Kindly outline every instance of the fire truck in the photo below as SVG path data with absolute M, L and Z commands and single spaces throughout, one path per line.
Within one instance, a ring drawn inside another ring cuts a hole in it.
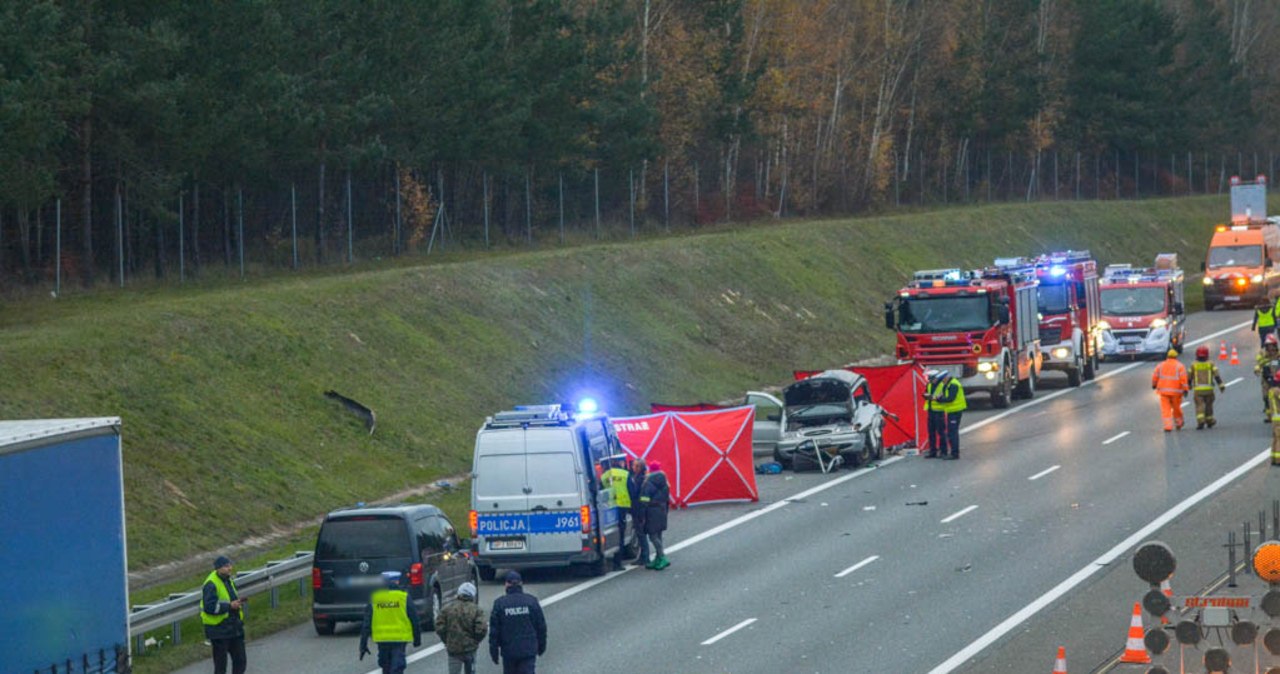
M 1033 261 L 1023 258 L 1006 258 L 985 269 L 963 272 L 959 269 L 916 271 L 909 285 L 901 289 L 896 298 L 885 305 L 885 325 L 897 333 L 896 357 L 900 364 L 915 363 L 923 367 L 946 370 L 959 379 L 967 392 L 987 392 L 994 407 L 1005 408 L 1014 397 L 1033 398 L 1042 359 L 1040 351 L 1036 268 Z
M 1155 268 L 1135 268 L 1127 264 L 1110 265 L 1105 268 L 1101 284 L 1102 344 L 1101 356 L 1107 360 L 1148 356 L 1163 357 L 1171 348 L 1181 353 L 1186 337 L 1184 302 L 1184 275 L 1177 263 L 1176 253 L 1157 255 Z
M 1041 348 L 1044 355 L 1042 369 L 1064 371 L 1071 386 L 1080 386 L 1083 380 L 1093 379 L 1098 366 L 1101 337 L 1100 289 L 1096 263 L 1088 251 L 1069 251 L 1041 255 L 1036 262 L 1038 281 L 1039 331 Z
M 1266 216 L 1267 177 L 1259 175 L 1254 183 L 1244 183 L 1236 176 L 1231 177 L 1231 223 L 1217 225 L 1201 270 L 1205 272 L 1202 282 L 1206 310 L 1227 306 L 1251 309 L 1260 301 L 1271 299 L 1280 287 L 1280 272 L 1274 265 L 1280 258 L 1280 228 L 1275 219 Z

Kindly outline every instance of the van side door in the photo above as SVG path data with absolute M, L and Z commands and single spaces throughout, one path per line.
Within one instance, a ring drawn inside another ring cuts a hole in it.
M 414 534 L 416 538 L 418 561 L 422 564 L 424 584 L 424 591 L 431 591 L 427 584 L 430 578 L 435 577 L 440 581 L 442 593 L 445 589 L 444 542 L 436 516 L 428 515 L 414 520 Z

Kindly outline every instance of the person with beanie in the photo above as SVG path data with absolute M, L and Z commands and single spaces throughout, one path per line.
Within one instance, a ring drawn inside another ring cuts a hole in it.
M 640 500 L 645 507 L 645 521 L 643 530 L 654 549 L 655 559 L 644 567 L 649 569 L 660 570 L 669 566 L 663 545 L 662 536 L 667 527 L 667 516 L 669 504 L 670 490 L 666 475 L 661 469 L 660 461 L 651 461 L 649 465 L 649 471 L 642 485 Z
M 458 589 L 457 600 L 445 607 L 436 619 L 435 630 L 446 650 L 449 674 L 475 674 L 475 654 L 488 632 L 488 625 L 486 613 L 477 603 L 477 588 L 472 582 L 465 582 Z
M 511 570 L 506 577 L 505 594 L 494 601 L 490 616 L 490 632 L 489 649 L 491 658 L 495 665 L 501 661 L 504 674 L 535 674 L 536 658 L 544 654 L 547 644 L 547 632 L 545 618 L 539 602 L 535 596 L 524 593 L 520 573 Z
M 206 579 L 202 588 L 201 617 L 206 637 L 212 647 L 212 656 L 215 674 L 225 674 L 227 670 L 227 660 L 229 655 L 232 665 L 232 674 L 244 674 L 247 667 L 243 622 L 241 610 L 247 600 L 239 599 L 234 580 L 234 569 L 231 559 L 220 555 L 214 562 L 214 569 Z
M 409 641 L 416 647 L 421 645 L 421 629 L 417 614 L 409 595 L 400 587 L 401 573 L 397 571 L 385 571 L 381 573 L 385 588 L 373 592 L 365 608 L 360 643 L 359 660 L 369 653 L 368 644 L 370 637 L 378 646 L 378 664 L 384 674 L 403 674 L 407 666 L 406 652 Z

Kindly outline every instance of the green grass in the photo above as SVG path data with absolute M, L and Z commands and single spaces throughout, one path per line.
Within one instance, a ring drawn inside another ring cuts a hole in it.
M 181 622 L 182 643 L 174 646 L 170 627 L 154 631 L 143 636 L 155 638 L 159 645 L 134 656 L 135 674 L 159 674 L 172 671 L 209 657 L 209 647 L 204 644 L 203 628 L 199 618 L 195 617 Z M 310 620 L 311 593 L 310 578 L 304 580 L 304 591 L 300 594 L 295 583 L 283 586 L 278 590 L 279 606 L 273 610 L 270 605 L 270 594 L 266 593 L 251 597 L 245 614 L 246 634 L 249 639 L 259 638 Z M 270 550 L 246 559 L 236 560 L 237 571 L 245 571 L 261 568 L 268 560 L 287 559 L 297 550 L 309 551 L 315 548 L 315 537 L 319 527 L 315 526 L 288 537 Z M 429 502 L 441 508 L 456 526 L 465 526 L 469 501 L 469 493 L 466 483 L 430 496 L 407 500 L 407 502 Z M 208 572 L 129 594 L 131 606 L 165 599 L 172 593 L 185 592 L 200 587 Z
M 95 293 L 61 302 L 11 301 L 0 316 L 0 370 L 9 374 L 0 412 L 6 418 L 118 415 L 123 418 L 130 567 L 143 569 L 314 518 L 339 505 L 368 500 L 467 470 L 475 431 L 485 415 L 514 404 L 567 399 L 582 391 L 594 391 L 615 415 L 645 412 L 649 401 L 723 400 L 757 385 L 786 381 L 792 368 L 820 368 L 887 352 L 893 342 L 881 319 L 881 305 L 914 269 L 988 264 L 994 257 L 1067 248 L 1091 248 L 1101 262 L 1149 263 L 1157 252 L 1178 252 L 1185 269 L 1197 270 L 1213 224 L 1228 208 L 1224 197 L 1171 200 L 998 205 L 858 219 L 763 224 L 732 230 L 485 257 L 460 253 L 453 261 L 200 288 L 153 288 L 137 293 Z M 331 388 L 362 402 L 379 413 L 376 434 L 321 394 Z

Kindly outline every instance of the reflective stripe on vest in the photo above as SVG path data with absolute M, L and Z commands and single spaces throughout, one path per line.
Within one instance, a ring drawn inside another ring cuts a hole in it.
M 1162 394 L 1180 394 L 1186 390 L 1186 371 L 1182 364 L 1172 358 L 1161 363 L 1157 368 L 1153 377 L 1153 382 L 1157 391 Z
M 370 600 L 372 605 L 372 622 L 371 631 L 373 641 L 378 643 L 395 642 L 413 642 L 412 625 L 406 611 L 408 592 L 384 589 L 373 593 Z
M 617 468 L 611 468 L 602 475 L 602 483 L 611 489 L 614 495 L 615 504 L 619 507 L 628 508 L 632 505 L 627 487 L 627 481 L 629 474 L 625 469 Z
M 1270 327 L 1274 326 L 1276 322 L 1275 315 L 1276 307 L 1273 306 L 1265 310 L 1261 309 L 1257 310 L 1257 325 L 1259 328 Z
M 1217 372 L 1217 368 L 1213 363 L 1197 361 L 1193 364 L 1192 368 L 1193 390 L 1198 391 L 1212 391 L 1214 387 L 1214 377 Z
M 206 578 L 205 583 L 213 582 L 219 602 L 231 602 L 229 590 L 215 570 Z M 229 613 L 224 613 L 215 615 L 206 613 L 201 603 L 201 620 L 204 625 L 218 625 L 228 617 Z M 233 579 L 228 579 L 232 589 L 235 587 Z
M 1273 387 L 1268 391 L 1268 399 L 1271 418 L 1273 422 L 1280 421 L 1280 389 Z
M 946 385 L 954 384 L 956 388 L 956 397 L 952 402 L 946 403 L 938 403 L 939 407 L 943 412 L 950 413 L 955 413 L 964 411 L 967 407 L 964 391 L 962 386 L 959 381 L 955 379 L 951 379 Z M 944 387 L 943 393 L 946 392 Z

